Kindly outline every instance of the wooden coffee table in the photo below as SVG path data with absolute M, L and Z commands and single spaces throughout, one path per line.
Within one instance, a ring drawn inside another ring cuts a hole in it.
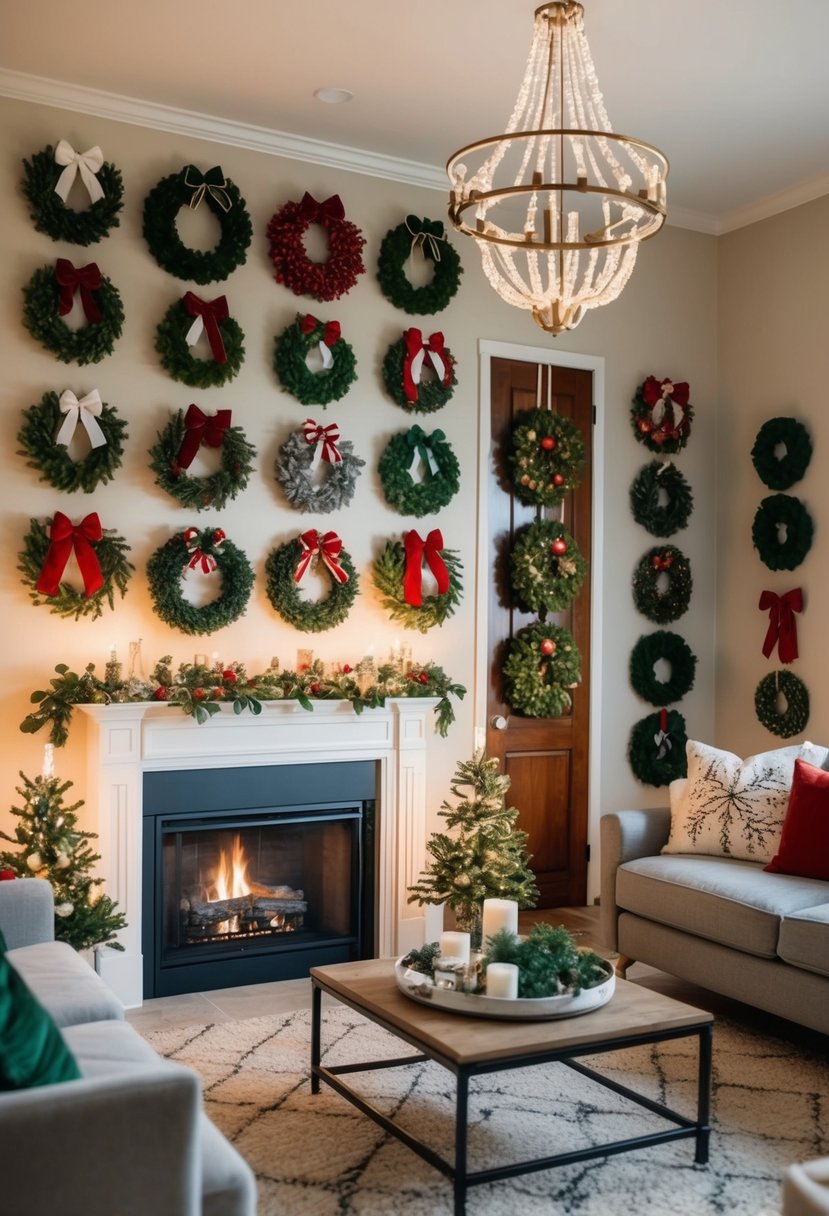
M 453 1182 L 455 1216 L 464 1216 L 468 1187 L 685 1138 L 695 1139 L 695 1162 L 705 1164 L 708 1158 L 713 1015 L 621 979 L 609 1004 L 579 1017 L 539 1021 L 499 1021 L 457 1015 L 425 1006 L 403 995 L 395 985 L 393 960 L 369 960 L 312 968 L 311 1089 L 317 1094 L 322 1080 Z M 672 1125 L 660 1131 L 527 1161 L 470 1172 L 467 1167 L 467 1128 L 470 1079 L 481 1074 L 525 1067 L 557 1061 L 667 1120 Z M 418 1063 L 428 1059 L 441 1065 L 456 1076 L 455 1149 L 453 1164 L 377 1109 L 340 1079 L 346 1074 Z M 576 1057 L 691 1036 L 699 1037 L 697 1119 L 691 1119 L 622 1085 L 578 1061 Z M 415 1055 L 343 1065 L 321 1064 L 321 999 L 324 992 L 418 1049 Z

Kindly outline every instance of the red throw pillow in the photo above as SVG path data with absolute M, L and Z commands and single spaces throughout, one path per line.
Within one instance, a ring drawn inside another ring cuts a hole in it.
M 804 877 L 829 880 L 829 773 L 797 758 L 794 767 L 793 782 L 777 855 L 763 868 L 767 871 L 786 873 Z

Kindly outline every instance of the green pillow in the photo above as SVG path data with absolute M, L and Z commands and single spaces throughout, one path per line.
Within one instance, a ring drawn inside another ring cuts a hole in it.
M 0 933 L 0 1091 L 15 1090 L 51 1084 L 81 1078 L 80 1070 L 52 1018 L 40 1004 L 6 957 L 4 941 Z

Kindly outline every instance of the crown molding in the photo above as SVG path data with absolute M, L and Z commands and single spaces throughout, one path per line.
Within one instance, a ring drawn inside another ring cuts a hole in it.
M 725 234 L 761 221 L 829 194 L 829 173 L 824 173 L 798 185 L 772 195 L 727 214 L 720 221 L 720 234 Z

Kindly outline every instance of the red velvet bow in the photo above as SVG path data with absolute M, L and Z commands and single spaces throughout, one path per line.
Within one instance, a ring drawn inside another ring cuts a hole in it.
M 443 547 L 442 532 L 438 529 L 432 529 L 425 540 L 413 529 L 404 535 L 403 540 L 406 561 L 403 584 L 404 599 L 410 606 L 422 607 L 422 564 L 424 557 L 436 581 L 439 595 L 449 591 L 449 575 L 441 554 Z
M 767 589 L 760 594 L 759 610 L 769 610 L 769 624 L 762 650 L 765 658 L 769 658 L 779 641 L 779 658 L 782 663 L 789 664 L 798 658 L 796 623 L 794 614 L 802 612 L 803 606 L 802 588 L 795 588 L 781 596 Z
M 74 551 L 84 584 L 84 597 L 89 598 L 103 587 L 104 581 L 97 556 L 91 544 L 101 541 L 103 532 L 98 513 L 90 513 L 77 525 L 73 525 L 66 515 L 59 511 L 54 514 L 50 530 L 50 546 L 36 584 L 37 590 L 47 596 L 56 596 L 59 592 L 61 579 L 71 552 Z
M 335 579 L 341 584 L 347 583 L 349 577 L 346 571 L 339 565 L 338 560 L 344 545 L 335 531 L 329 531 L 324 534 L 312 529 L 300 535 L 299 540 L 303 549 L 294 573 L 295 583 L 300 582 L 313 558 L 320 557 Z
M 339 321 L 329 321 L 324 326 L 321 340 L 327 347 L 332 347 L 341 338 L 341 327 Z M 317 318 L 310 314 L 306 314 L 300 323 L 300 329 L 303 334 L 308 334 L 313 332 L 321 323 Z
M 215 362 L 222 364 L 228 362 L 219 326 L 220 322 L 228 319 L 229 313 L 227 301 L 225 296 L 218 297 L 212 301 L 205 301 L 188 291 L 184 297 L 184 304 L 187 312 L 194 317 L 201 317 L 204 323 L 212 355 Z
M 655 377 L 649 376 L 643 384 L 643 399 L 648 406 L 653 406 L 665 395 L 678 405 L 684 407 L 688 405 L 690 391 L 688 382 L 673 383 L 668 377 L 659 382 Z
M 209 574 L 217 568 L 216 558 L 210 553 L 204 552 L 200 546 L 200 531 L 194 527 L 189 527 L 182 535 L 185 545 L 190 556 L 186 569 L 195 569 L 200 565 L 202 573 Z M 213 548 L 218 549 L 226 538 L 223 529 L 215 529 L 210 539 Z
M 220 410 L 213 416 L 204 414 L 196 404 L 190 404 L 185 419 L 185 433 L 176 458 L 177 463 L 183 470 L 189 467 L 202 443 L 216 449 L 222 445 L 225 433 L 231 423 L 232 411 L 228 409 Z
M 659 571 L 666 571 L 672 568 L 673 558 L 672 554 L 668 553 L 666 554 L 655 554 L 651 559 L 651 565 L 654 570 Z
M 77 269 L 69 259 L 60 258 L 56 261 L 55 278 L 60 290 L 58 313 L 63 317 L 72 310 L 75 290 L 79 287 L 83 311 L 88 321 L 93 324 L 100 322 L 102 315 L 99 307 L 91 292 L 100 289 L 102 282 L 101 272 L 96 262 Z
M 413 363 L 421 351 L 429 355 L 434 367 L 435 361 L 430 357 L 435 354 L 443 363 L 443 372 L 438 372 L 442 385 L 447 386 L 450 380 L 450 367 L 445 351 L 444 335 L 441 331 L 430 335 L 428 343 L 424 343 L 421 330 L 412 327 L 403 333 L 405 352 L 403 371 L 403 387 L 408 402 L 415 402 L 418 398 L 418 387 L 413 378 Z
M 342 456 L 336 445 L 340 438 L 339 426 L 335 422 L 323 428 L 312 419 L 307 419 L 303 425 L 305 441 L 310 445 L 322 444 L 322 458 L 328 462 L 334 464 L 342 462 Z
M 322 202 L 318 202 L 306 191 L 300 203 L 299 212 L 302 217 L 310 222 L 316 222 L 326 225 L 327 222 L 343 220 L 345 216 L 344 206 L 339 195 L 335 195 Z

